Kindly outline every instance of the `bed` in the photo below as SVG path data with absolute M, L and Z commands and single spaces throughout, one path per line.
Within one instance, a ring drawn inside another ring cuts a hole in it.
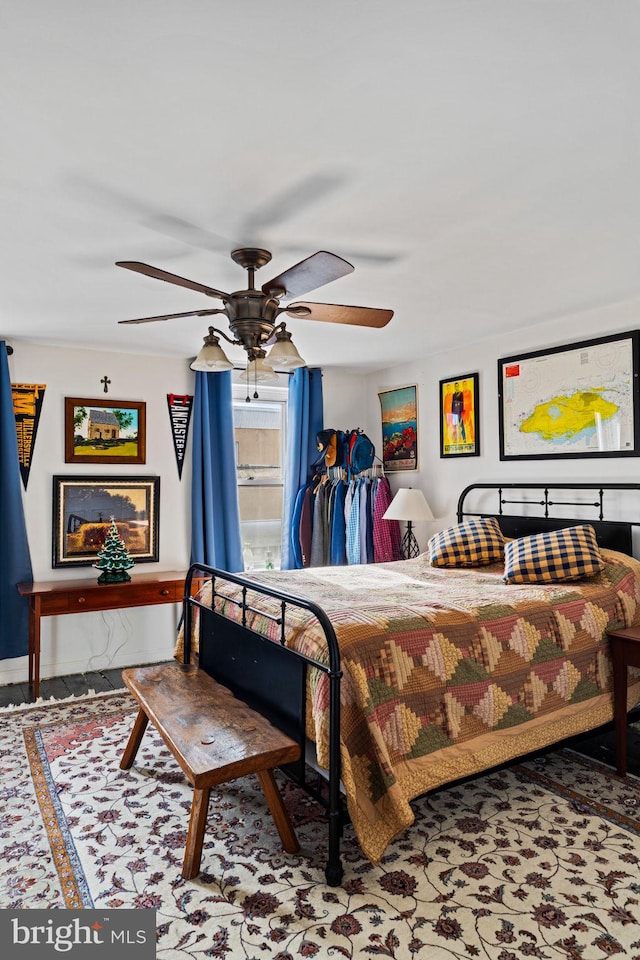
M 504 583 L 504 563 L 462 568 L 432 567 L 427 556 L 385 564 L 252 573 L 250 578 L 193 564 L 185 588 L 184 625 L 175 654 L 186 663 L 196 655 L 200 666 L 301 743 L 305 759 L 286 771 L 325 802 L 328 818 L 327 883 L 341 883 L 340 839 L 346 808 L 364 853 L 377 862 L 391 839 L 414 821 L 411 800 L 424 793 L 598 727 L 612 720 L 612 682 L 607 630 L 640 623 L 640 563 L 632 557 L 634 531 L 640 520 L 604 519 L 605 501 L 610 498 L 614 512 L 625 498 L 638 498 L 639 484 L 474 484 L 464 490 L 458 504 L 458 524 L 472 518 L 496 518 L 507 539 L 588 523 L 596 532 L 603 569 L 588 579 L 565 583 L 524 584 Z M 628 695 L 629 708 L 640 702 L 640 675 L 632 675 Z M 486 509 L 486 497 L 497 497 L 497 507 Z M 320 790 L 313 770 L 320 774 L 327 786 Z M 467 505 L 476 498 L 481 508 Z

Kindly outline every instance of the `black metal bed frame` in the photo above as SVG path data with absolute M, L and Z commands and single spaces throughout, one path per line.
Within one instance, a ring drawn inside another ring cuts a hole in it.
M 340 843 L 345 815 L 340 786 L 341 767 L 340 748 L 340 655 L 335 631 L 325 611 L 316 604 L 298 596 L 251 582 L 240 576 L 202 564 L 191 564 L 185 583 L 184 610 L 184 663 L 190 663 L 193 610 L 199 610 L 199 666 L 300 744 L 302 757 L 297 763 L 286 765 L 285 772 L 326 807 L 328 819 L 328 854 L 325 870 L 326 881 L 331 886 L 340 886 L 344 870 L 340 858 Z M 309 781 L 305 760 L 306 734 L 307 674 L 310 668 L 319 670 L 329 678 L 329 768 L 326 774 L 327 787 L 326 796 Z M 287 614 L 290 609 L 305 610 L 315 617 L 323 631 L 327 649 L 327 662 L 315 660 L 285 645 Z M 252 630 L 247 624 L 247 614 L 255 611 L 279 627 L 279 643 Z M 271 615 L 252 606 L 250 594 L 271 597 L 279 601 L 279 615 Z M 203 575 L 212 582 L 211 605 L 205 605 L 193 594 L 193 580 L 199 581 Z M 235 605 L 241 609 L 241 622 L 230 620 L 214 609 L 216 599 Z M 241 586 L 241 600 L 231 597 L 217 586 L 231 583 Z
M 335 632 L 327 613 L 316 604 L 301 597 L 253 582 L 245 577 L 196 562 L 189 569 L 185 583 L 184 608 L 184 662 L 189 664 L 194 611 L 199 613 L 199 666 L 300 743 L 302 759 L 285 767 L 286 772 L 326 807 L 328 818 L 328 855 L 325 867 L 326 882 L 331 886 L 339 886 L 343 878 L 340 844 L 345 814 L 341 793 L 340 724 L 340 653 Z M 640 521 L 608 521 L 604 519 L 604 496 L 611 491 L 640 491 L 640 483 L 478 483 L 467 486 L 460 496 L 457 509 L 458 522 L 473 516 L 497 517 L 505 535 L 518 537 L 586 522 L 594 525 L 600 546 L 632 554 L 632 528 L 640 525 Z M 309 669 L 316 669 L 327 675 L 329 686 L 329 770 L 321 773 L 327 784 L 326 796 L 309 781 L 305 760 L 306 740 L 307 677 Z M 327 662 L 312 659 L 285 645 L 287 617 L 290 609 L 305 610 L 315 617 L 323 630 L 327 649 Z M 465 508 L 465 500 L 475 492 L 493 490 L 498 494 L 498 512 L 478 512 Z M 254 612 L 268 618 L 279 627 L 279 642 L 254 631 L 247 623 L 247 614 Z M 551 508 L 567 506 L 596 509 L 596 519 L 551 517 Z M 252 605 L 251 594 L 271 597 L 279 602 L 279 614 L 270 615 Z M 503 506 L 513 505 L 543 507 L 543 516 L 526 516 L 504 513 Z M 216 599 L 233 604 L 241 610 L 241 621 L 230 620 L 214 608 Z M 192 595 L 203 577 L 211 580 L 212 592 L 210 606 Z M 597 499 L 589 501 L 556 500 L 554 491 L 590 492 Z M 538 500 L 508 500 L 504 493 L 515 490 L 537 491 Z M 241 586 L 241 600 L 231 597 L 218 586 L 230 583 Z
M 640 483 L 614 482 L 591 483 L 569 482 L 545 483 L 505 483 L 481 482 L 468 485 L 460 495 L 457 508 L 457 519 L 459 524 L 467 517 L 496 517 L 505 536 L 521 537 L 569 526 L 588 523 L 594 527 L 599 545 L 631 555 L 633 550 L 632 535 L 633 527 L 640 527 L 640 520 L 604 520 L 606 495 L 616 491 L 640 491 Z M 498 499 L 498 511 L 475 511 L 465 508 L 465 501 L 476 491 L 497 491 Z M 594 510 L 597 515 L 593 517 L 584 516 L 577 518 L 551 516 L 551 509 L 568 506 Z M 518 505 L 522 507 L 541 507 L 543 512 L 541 516 L 505 513 L 504 505 Z M 556 491 L 570 491 L 587 493 L 596 499 L 572 500 L 557 499 Z M 539 499 L 508 499 L 504 494 L 514 490 L 535 491 Z

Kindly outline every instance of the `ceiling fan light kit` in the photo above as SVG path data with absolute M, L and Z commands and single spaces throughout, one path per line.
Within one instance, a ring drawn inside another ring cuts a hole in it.
M 286 328 L 286 324 L 282 323 L 275 329 L 275 342 L 267 356 L 267 361 L 269 365 L 275 369 L 281 369 L 287 371 L 306 366 L 306 362 L 300 355 L 292 341 L 291 334 Z
M 291 334 L 279 317 L 283 313 L 296 318 L 380 328 L 390 321 L 394 311 L 332 304 L 316 304 L 301 302 L 281 305 L 281 300 L 290 299 L 353 272 L 353 265 L 337 255 L 324 251 L 318 251 L 262 285 L 261 289 L 255 288 L 255 271 L 270 262 L 272 253 L 262 248 L 247 247 L 233 250 L 230 257 L 246 270 L 248 275 L 247 289 L 227 293 L 137 261 L 117 261 L 117 266 L 202 293 L 223 302 L 223 307 L 120 321 L 125 324 L 154 322 L 189 316 L 205 317 L 220 314 L 226 315 L 232 336 L 210 326 L 202 348 L 190 368 L 213 373 L 234 368 L 220 345 L 220 336 L 233 346 L 241 346 L 247 353 L 247 370 L 241 375 L 243 379 L 258 382 L 270 382 L 278 379 L 274 368 L 287 371 L 307 365 L 293 343 Z M 264 346 L 272 346 L 268 357 Z
M 214 327 L 209 327 L 209 332 L 204 338 L 203 346 L 194 361 L 190 364 L 190 368 L 195 371 L 210 372 L 216 372 L 233 369 L 234 364 L 228 359 L 220 346 L 220 340 L 215 334 Z
M 278 375 L 265 357 L 263 350 L 261 355 L 248 362 L 246 369 L 240 373 L 239 379 L 243 381 L 257 383 L 274 383 L 279 381 Z

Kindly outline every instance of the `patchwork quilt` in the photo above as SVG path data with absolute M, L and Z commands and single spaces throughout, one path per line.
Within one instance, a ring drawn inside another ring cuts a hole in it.
M 601 551 L 606 563 L 602 572 L 586 581 L 545 585 L 507 585 L 502 581 L 503 566 L 450 570 L 430 567 L 427 556 L 387 564 L 251 573 L 251 581 L 302 596 L 320 605 L 328 614 L 338 638 L 342 661 L 341 728 L 342 775 L 349 812 L 362 849 L 375 862 L 391 839 L 415 819 L 409 801 L 427 791 L 605 723 L 612 718 L 612 674 L 606 630 L 640 623 L 640 563 L 615 551 Z M 287 614 L 287 643 L 315 660 L 326 662 L 326 646 L 320 625 L 304 610 Z M 310 686 L 312 732 L 321 766 L 327 766 L 328 684 L 324 675 L 315 670 Z M 249 592 L 248 602 L 257 611 L 248 615 L 247 626 L 278 641 L 280 629 L 260 612 L 279 613 L 279 604 L 271 598 Z M 236 605 L 216 599 L 216 609 L 232 620 L 239 616 Z M 629 689 L 630 704 L 640 702 L 640 675 L 635 675 Z M 217 580 L 217 587 L 232 599 L 241 588 Z M 201 599 L 210 604 L 210 586 L 205 585 Z

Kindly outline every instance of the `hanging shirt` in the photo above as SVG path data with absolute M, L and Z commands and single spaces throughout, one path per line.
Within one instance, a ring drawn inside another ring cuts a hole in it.
M 346 551 L 348 564 L 356 564 L 360 563 L 360 516 L 359 511 L 360 491 L 357 481 L 352 481 L 350 485 L 353 488 L 351 502 L 349 506 L 349 511 L 346 515 Z
M 326 495 L 326 485 L 321 482 L 317 487 L 315 494 L 315 498 L 313 512 L 313 525 L 311 541 L 311 549 L 310 566 L 321 566 L 325 565 L 325 553 L 326 519 L 325 509 Z
M 367 480 L 367 488 L 368 492 L 367 501 L 366 524 L 366 551 L 367 563 L 374 563 L 373 527 L 373 517 L 375 489 L 375 481 L 371 480 Z
M 306 567 L 310 566 L 314 497 L 312 483 L 308 483 L 305 489 L 302 503 L 299 530 L 299 535 L 301 554 L 301 566 Z
M 382 477 L 377 485 L 374 505 L 373 528 L 374 558 L 375 562 L 385 562 L 401 559 L 400 548 L 400 526 L 398 520 L 384 520 L 383 516 L 393 499 L 393 495 L 387 477 Z
M 294 569 L 299 569 L 303 567 L 300 533 L 300 521 L 304 496 L 308 485 L 301 487 L 296 496 L 293 509 L 290 530 L 290 543 Z
M 333 509 L 331 521 L 330 565 L 343 565 L 347 564 L 346 547 L 345 505 L 348 487 L 342 480 L 336 483 L 333 500 Z
M 361 476 L 358 481 L 360 493 L 359 504 L 360 536 L 360 563 L 367 563 L 367 532 L 369 507 L 370 493 L 370 479 Z

